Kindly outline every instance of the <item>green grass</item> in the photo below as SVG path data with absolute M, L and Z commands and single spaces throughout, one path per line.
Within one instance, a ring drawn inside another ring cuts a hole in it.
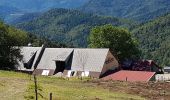
M 52 93 L 53 93 L 53 100 L 144 100 L 144 98 L 138 96 L 132 95 L 126 93 L 122 93 L 114 91 L 110 91 L 109 88 L 104 89 L 104 88 L 95 84 L 88 82 L 84 82 L 90 79 L 84 79 L 83 81 L 79 79 L 74 78 L 69 80 L 61 78 L 51 77 L 45 77 L 39 76 L 38 78 L 37 76 L 38 84 L 39 100 L 49 100 L 49 94 Z M 0 96 L 2 100 L 35 100 L 34 89 L 34 85 L 33 78 L 32 76 L 30 81 L 30 75 L 20 73 L 4 71 L 0 71 Z

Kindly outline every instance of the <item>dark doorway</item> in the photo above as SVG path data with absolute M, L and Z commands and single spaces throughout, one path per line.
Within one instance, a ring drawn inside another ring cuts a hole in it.
M 65 62 L 63 61 L 56 61 L 56 67 L 55 74 L 59 72 L 63 72 L 65 68 Z

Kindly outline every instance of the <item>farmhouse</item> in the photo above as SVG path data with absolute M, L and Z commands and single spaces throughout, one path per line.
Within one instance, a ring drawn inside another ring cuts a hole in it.
M 153 60 L 140 60 L 136 61 L 124 61 L 121 67 L 123 70 L 127 70 L 138 71 L 146 71 L 159 73 L 163 73 L 162 68 L 156 64 Z
M 103 49 L 77 48 L 55 48 L 35 47 L 22 47 L 21 49 L 23 53 L 22 53 L 24 58 L 23 59 L 21 63 L 20 61 L 21 68 L 26 69 L 32 69 L 32 71 L 35 67 L 33 74 L 40 75 L 54 75 L 61 72 L 64 74 L 62 75 L 68 77 L 75 76 L 87 76 L 99 78 L 106 74 L 107 72 L 115 70 L 119 66 L 118 62 L 114 56 L 113 56 L 109 50 L 110 49 Z

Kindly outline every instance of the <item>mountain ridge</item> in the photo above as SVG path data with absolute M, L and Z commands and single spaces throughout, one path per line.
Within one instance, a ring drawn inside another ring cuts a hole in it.
M 166 13 L 170 12 L 170 1 L 168 0 L 107 0 L 107 2 L 104 0 L 92 0 L 88 2 L 81 8 L 80 7 L 81 11 L 94 13 L 100 15 L 111 16 L 125 18 L 129 19 L 133 19 L 140 22 L 146 22 L 162 15 Z
M 163 66 L 168 65 L 170 65 L 170 50 L 169 52 L 170 46 L 170 13 L 165 15 L 164 15 L 149 22 L 142 25 L 137 28 L 135 28 L 132 32 L 134 35 L 139 41 L 140 47 L 143 52 L 144 57 L 143 55 L 142 57 L 146 59 L 152 59 L 156 61 Z
M 127 20 L 122 20 L 117 18 L 111 17 L 105 17 L 99 16 L 92 14 L 83 13 L 77 10 L 59 9 L 53 9 L 43 14 L 37 18 L 31 21 L 23 23 L 17 24 L 16 27 L 20 28 L 32 33 L 38 34 L 39 36 L 43 35 L 52 40 L 58 40 L 56 41 L 71 43 L 76 44 L 76 46 L 81 46 L 86 47 L 87 45 L 87 37 L 89 34 L 91 28 L 95 26 L 107 24 L 111 24 L 115 26 L 119 26 L 127 28 L 130 28 L 130 26 L 133 26 L 132 22 L 131 22 Z
M 74 9 L 81 6 L 82 5 L 89 0 L 0 0 L 0 9 L 1 7 L 0 11 L 1 15 L 0 18 L 4 20 L 7 24 L 8 23 L 14 22 L 12 21 L 18 18 L 23 16 L 11 16 L 11 14 L 24 14 L 22 15 L 29 13 L 33 13 L 37 12 L 38 13 L 47 11 L 54 8 L 61 8 Z M 19 11 L 15 11 L 16 8 Z M 2 7 L 5 8 L 7 9 L 2 9 Z

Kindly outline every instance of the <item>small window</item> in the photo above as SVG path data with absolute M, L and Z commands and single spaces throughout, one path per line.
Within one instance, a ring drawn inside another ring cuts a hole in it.
M 42 75 L 47 76 L 48 76 L 48 75 L 50 71 L 51 70 L 43 70 Z
M 68 71 L 67 76 L 68 77 L 72 76 L 71 75 L 71 71 Z
M 81 75 L 83 77 L 88 77 L 89 75 L 89 71 L 84 71 L 86 72 L 82 72 Z

